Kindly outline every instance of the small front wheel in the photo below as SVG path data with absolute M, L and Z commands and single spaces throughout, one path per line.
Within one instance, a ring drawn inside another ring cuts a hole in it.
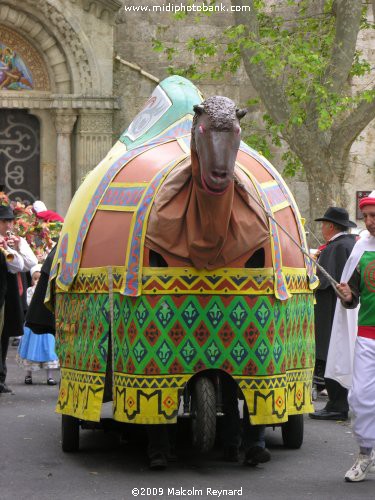
M 290 415 L 288 421 L 282 424 L 282 437 L 284 445 L 285 446 L 291 449 L 298 449 L 302 446 L 304 433 L 304 422 L 303 415 Z
M 79 419 L 68 415 L 62 415 L 62 450 L 65 452 L 75 452 L 79 450 Z
M 191 414 L 192 420 L 191 425 L 193 446 L 201 452 L 205 453 L 211 450 L 214 446 L 216 435 L 216 397 L 214 385 L 210 379 L 202 376 L 198 378 L 194 385 L 191 397 Z

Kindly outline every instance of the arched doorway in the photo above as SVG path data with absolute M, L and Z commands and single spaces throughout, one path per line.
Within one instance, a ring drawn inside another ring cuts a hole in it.
M 40 197 L 40 128 L 39 121 L 35 116 L 28 114 L 25 110 L 2 109 L 0 115 L 0 184 L 12 200 L 20 201 L 27 206 Z

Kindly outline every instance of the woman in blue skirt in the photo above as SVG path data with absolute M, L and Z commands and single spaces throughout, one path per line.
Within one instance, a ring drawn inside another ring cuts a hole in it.
M 33 383 L 32 378 L 32 372 L 41 369 L 46 369 L 47 384 L 53 386 L 57 384 L 52 375 L 52 370 L 60 368 L 58 358 L 55 352 L 55 340 L 53 335 L 48 333 L 44 334 L 36 334 L 28 327 L 24 325 L 24 334 L 19 345 L 17 359 L 19 366 L 26 370 L 25 384 L 30 385 Z M 41 274 L 41 265 L 37 264 L 30 271 L 32 282 L 32 286 L 27 289 L 27 304 L 29 305 Z

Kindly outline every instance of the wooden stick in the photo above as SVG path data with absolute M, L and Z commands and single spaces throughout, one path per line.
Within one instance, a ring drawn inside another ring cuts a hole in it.
M 250 196 L 253 201 L 262 209 L 269 219 L 270 219 L 283 231 L 308 259 L 314 263 L 314 264 L 328 280 L 331 285 L 334 289 L 337 296 L 341 299 L 345 300 L 345 298 L 341 292 L 336 288 L 339 283 L 335 279 L 317 262 L 311 256 L 299 243 L 264 207 L 253 195 L 247 188 L 244 184 L 239 181 L 238 179 L 234 178 L 234 182 Z

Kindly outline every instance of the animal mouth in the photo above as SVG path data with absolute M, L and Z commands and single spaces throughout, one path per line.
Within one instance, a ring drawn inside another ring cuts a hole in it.
M 202 184 L 205 191 L 209 193 L 209 194 L 220 195 L 224 194 L 228 188 L 230 183 L 227 173 L 216 172 L 212 172 L 210 179 L 213 182 L 209 182 L 201 175 Z

